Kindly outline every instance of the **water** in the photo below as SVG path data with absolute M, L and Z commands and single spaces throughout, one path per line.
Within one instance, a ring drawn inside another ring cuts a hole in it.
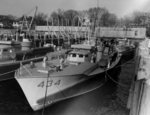
M 61 101 L 50 106 L 46 108 L 45 107 L 44 114 L 45 115 L 50 115 L 48 114 L 55 115 L 77 115 L 75 114 L 82 115 L 95 115 L 95 111 L 96 113 L 102 105 L 103 106 L 107 101 L 108 103 L 108 97 L 110 100 L 110 96 L 115 90 L 116 86 L 113 82 L 109 81 L 105 82 L 104 83 L 105 79 L 101 79 L 97 78 L 100 76 L 97 76 L 95 80 L 95 78 L 84 83 L 80 85 L 81 89 L 86 87 L 86 89 L 90 89 L 91 91 L 79 96 L 62 101 Z M 43 110 L 41 110 L 34 112 L 30 107 L 22 91 L 17 82 L 13 79 L 12 80 L 0 82 L 0 115 L 42 115 L 42 112 Z
M 78 114 L 79 115 L 83 114 L 88 115 L 94 114 L 95 111 L 96 113 L 96 108 L 103 105 L 103 103 L 105 103 L 107 95 L 113 92 L 115 88 L 115 86 L 112 82 L 108 82 L 105 84 L 100 84 L 94 87 L 97 87 L 97 89 L 79 96 L 56 103 L 46 108 L 45 107 L 44 115 L 50 115 L 48 114 L 55 115 L 74 115 Z M 17 82 L 14 80 L 9 80 L 11 81 L 3 82 L 0 86 L 0 92 L 1 90 L 0 97 L 0 115 L 42 115 L 42 111 L 44 110 L 41 110 L 34 112 L 30 107 L 21 90 L 18 86 Z M 107 88 L 111 86 L 111 90 L 110 88 Z

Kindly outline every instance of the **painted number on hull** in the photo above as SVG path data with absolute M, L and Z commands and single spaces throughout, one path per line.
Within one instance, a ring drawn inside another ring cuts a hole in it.
M 49 87 L 50 87 L 54 85 L 60 85 L 61 80 L 59 80 L 55 82 L 52 80 L 48 80 L 47 84 L 46 82 L 43 81 L 38 84 L 37 87 L 42 87 L 42 89 L 45 85 L 46 87 L 46 83 L 48 88 Z

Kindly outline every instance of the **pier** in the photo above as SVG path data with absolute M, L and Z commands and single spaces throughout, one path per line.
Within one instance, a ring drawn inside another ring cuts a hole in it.
M 139 45 L 136 52 L 136 65 L 135 74 L 130 92 L 128 103 L 128 107 L 130 110 L 130 115 L 149 115 L 150 113 L 150 108 L 149 110 L 150 102 L 149 98 L 150 94 L 150 83 L 149 81 L 150 75 L 149 71 L 150 67 L 150 50 L 148 46 L 150 39 L 149 38 L 145 38 L 145 40 L 139 44 Z

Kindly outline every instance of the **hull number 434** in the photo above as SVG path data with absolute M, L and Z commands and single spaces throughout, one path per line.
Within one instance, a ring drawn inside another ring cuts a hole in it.
M 47 84 L 47 87 L 50 87 L 54 85 L 60 85 L 61 80 L 58 80 L 54 82 L 54 80 L 48 80 L 47 83 L 44 81 L 40 82 L 37 86 L 37 87 L 41 87 L 42 88 L 46 86 Z

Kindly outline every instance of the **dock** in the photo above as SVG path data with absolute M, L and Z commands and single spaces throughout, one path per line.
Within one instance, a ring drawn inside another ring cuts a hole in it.
M 149 99 L 150 95 L 150 71 L 149 73 L 150 65 L 150 48 L 149 50 L 148 44 L 150 41 L 150 39 L 149 38 L 145 38 L 145 40 L 139 44 L 138 49 L 137 47 L 136 58 L 136 64 L 135 75 L 130 92 L 128 103 L 128 107 L 130 110 L 130 115 L 149 115 L 150 113 L 150 108 L 149 110 L 150 103 Z

